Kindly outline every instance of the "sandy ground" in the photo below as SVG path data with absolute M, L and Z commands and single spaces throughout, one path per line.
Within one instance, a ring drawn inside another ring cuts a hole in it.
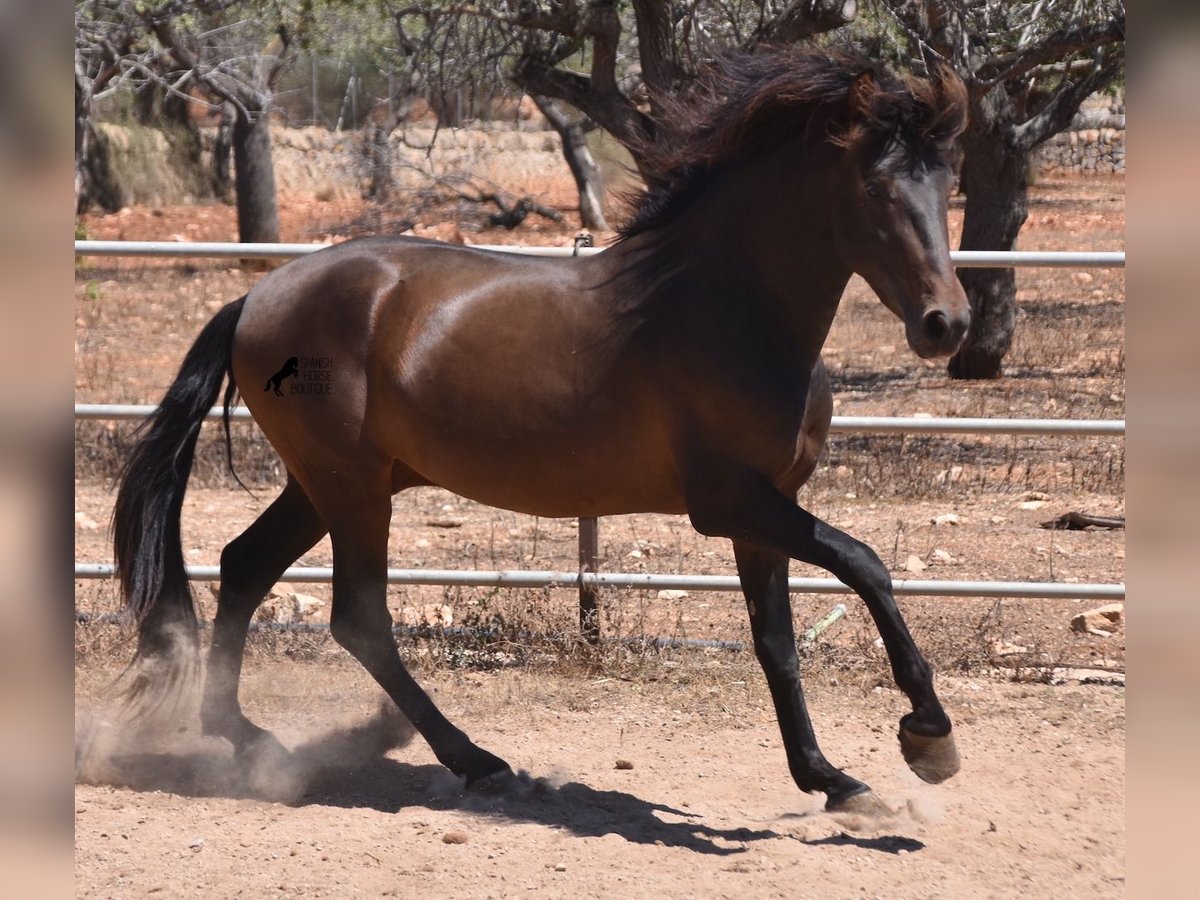
M 1085 601 L 942 601 L 914 597 L 901 602 L 913 632 L 941 671 L 940 690 L 956 726 L 964 770 L 944 786 L 924 786 L 904 767 L 893 735 L 905 702 L 892 687 L 868 620 L 856 602 L 806 660 L 808 692 L 821 746 L 834 762 L 871 784 L 896 815 L 876 821 L 830 816 L 791 783 L 762 676 L 749 652 L 641 652 L 602 660 L 547 660 L 545 649 L 468 656 L 447 643 L 406 643 L 404 652 L 452 720 L 528 776 L 500 795 L 467 794 L 420 740 L 381 756 L 345 729 L 373 714 L 378 689 L 326 637 L 256 638 L 241 693 L 248 712 L 297 751 L 277 772 L 244 772 L 224 743 L 198 738 L 191 720 L 158 734 L 124 732 L 104 705 L 104 688 L 130 654 L 114 627 L 76 624 L 75 894 L 82 897 L 198 896 L 619 897 L 1116 897 L 1125 895 L 1124 626 L 1107 635 L 1079 634 L 1067 624 Z M 869 439 L 836 437 L 804 498 L 820 514 L 874 546 L 896 577 L 1124 581 L 1124 532 L 1047 532 L 1039 523 L 1074 509 L 1107 516 L 1124 513 L 1124 444 L 1106 439 Z M 848 296 L 826 347 L 840 414 L 1124 417 L 1124 273 L 1035 271 L 1019 275 L 1021 319 L 1005 380 L 971 385 L 948 381 L 939 364 L 914 360 L 894 322 L 860 286 Z M 257 276 L 225 265 L 93 261 L 76 271 L 76 398 L 78 402 L 156 401 L 201 322 Z M 399 497 L 393 522 L 392 566 L 574 569 L 575 535 L 569 522 L 545 522 L 482 509 L 432 490 Z M 1117 249 L 1124 243 L 1124 179 L 1059 179 L 1038 183 L 1022 247 Z M 601 522 L 601 565 L 608 570 L 731 574 L 729 546 L 696 537 L 678 517 L 622 517 Z M 245 437 L 237 450 L 258 496 L 249 497 L 215 474 L 215 439 L 184 511 L 184 550 L 190 563 L 209 563 L 273 496 L 277 480 Z M 605 606 L 606 635 L 746 639 L 745 608 L 733 594 L 662 598 L 641 591 Z M 397 588 L 388 595 L 395 618 L 446 606 L 455 624 L 507 622 L 554 633 L 574 622 L 571 592 L 457 592 Z M 112 456 L 129 445 L 123 427 L 76 426 L 76 559 L 106 561 Z M 90 237 L 229 239 L 231 210 L 212 207 L 134 210 L 85 220 Z M 317 240 L 362 213 L 361 206 L 284 200 L 284 240 Z M 101 615 L 117 609 L 111 583 L 76 582 L 76 611 Z M 474 241 L 569 243 L 572 227 L 525 232 L 468 234 Z M 793 604 L 798 629 L 816 622 L 838 598 L 797 596 Z M 328 563 L 328 544 L 321 544 L 303 562 Z M 200 585 L 201 614 L 211 616 L 212 594 Z M 329 600 L 324 587 L 304 586 L 318 600 Z
M 293 762 L 286 802 L 271 802 L 239 773 L 226 744 L 179 733 L 159 742 L 132 742 L 102 762 L 88 761 L 75 791 L 77 896 L 736 897 L 1118 897 L 1124 895 L 1124 689 L 1098 685 L 1009 685 L 967 678 L 941 679 L 942 693 L 956 725 L 965 768 L 941 787 L 925 786 L 903 766 L 894 738 L 894 722 L 905 706 L 895 690 L 864 691 L 822 681 L 809 686 L 814 717 L 827 755 L 870 784 L 896 814 L 879 821 L 823 813 L 820 798 L 799 794 L 790 781 L 769 700 L 752 675 L 720 663 L 654 681 L 562 678 L 533 672 L 438 674 L 425 677 L 445 711 L 480 742 L 528 773 L 525 784 L 498 795 L 467 794 L 420 741 L 368 761 L 343 748 L 319 767 Z M 244 689 L 248 710 L 291 746 L 317 746 L 330 722 L 366 719 L 374 695 L 365 678 L 349 665 L 251 661 Z M 76 717 L 87 717 L 87 700 L 79 701 Z M 99 727 L 101 746 L 114 729 Z

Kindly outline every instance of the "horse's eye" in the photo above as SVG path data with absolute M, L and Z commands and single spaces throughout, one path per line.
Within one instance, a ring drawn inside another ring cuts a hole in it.
M 876 198 L 880 196 L 882 192 L 878 184 L 874 182 L 868 182 L 865 187 L 866 193 L 870 196 Z

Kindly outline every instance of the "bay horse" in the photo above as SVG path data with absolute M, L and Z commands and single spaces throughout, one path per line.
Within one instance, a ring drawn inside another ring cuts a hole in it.
M 935 692 L 932 674 L 896 607 L 888 571 L 873 550 L 796 504 L 797 491 L 813 473 L 831 421 L 831 391 L 820 353 L 848 280 L 857 272 L 904 325 L 907 342 L 922 359 L 952 354 L 966 335 L 970 311 L 948 253 L 949 148 L 966 123 L 963 83 L 947 69 L 905 78 L 849 54 L 780 50 L 718 61 L 706 85 L 666 118 L 659 142 L 642 149 L 651 175 L 630 220 L 607 252 L 576 260 L 518 256 L 406 237 L 372 237 L 348 241 L 283 265 L 216 314 L 200 333 L 126 464 L 112 525 L 121 589 L 139 628 L 137 694 L 164 697 L 183 678 L 199 640 L 180 544 L 181 507 L 201 422 L 225 384 L 226 423 L 237 385 L 263 385 L 295 357 L 286 392 L 248 390 L 243 399 L 286 467 L 287 481 L 277 499 L 221 553 L 221 586 L 200 710 L 203 731 L 229 739 L 240 754 L 283 751 L 273 736 L 243 716 L 237 687 L 251 615 L 282 572 L 328 532 L 333 552 L 332 636 L 372 674 L 445 765 L 469 786 L 507 778 L 511 768 L 447 720 L 402 664 L 385 600 L 391 496 L 415 485 L 435 485 L 480 503 L 543 517 L 606 516 L 638 512 L 686 514 L 700 534 L 731 538 L 758 657 L 770 688 L 791 774 L 800 790 L 825 793 L 831 811 L 876 804 L 867 785 L 833 766 L 819 750 L 803 697 L 787 581 L 790 558 L 821 566 L 859 593 L 879 629 L 898 685 L 913 705 L 898 726 L 902 754 L 919 777 L 936 784 L 959 769 L 951 724 Z

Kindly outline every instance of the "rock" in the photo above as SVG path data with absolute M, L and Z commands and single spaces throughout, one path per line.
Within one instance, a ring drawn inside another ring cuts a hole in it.
M 633 762 L 625 759 L 617 759 L 615 762 L 615 768 L 618 770 L 632 770 L 634 766 Z
M 932 556 L 939 562 L 945 564 L 954 564 L 957 560 L 947 551 L 941 548 L 937 548 L 932 551 Z
M 1076 615 L 1071 618 L 1070 624 L 1073 631 L 1107 637 L 1112 635 L 1122 622 L 1124 613 L 1124 603 L 1115 603 L 1105 605 Z
M 78 530 L 90 531 L 99 529 L 99 524 L 92 518 L 85 513 L 77 511 L 75 514 L 75 525 Z
M 1044 500 L 1037 499 L 1033 500 L 1027 500 L 1019 503 L 1019 508 L 1023 510 L 1034 510 L 1039 509 L 1047 505 L 1048 501 Z
M 464 844 L 468 842 L 468 835 L 460 831 L 447 831 L 442 836 L 442 842 L 446 844 Z
M 304 622 L 314 615 L 325 605 L 325 601 L 313 596 L 301 593 L 291 594 L 293 622 Z
M 993 644 L 993 653 L 1000 657 L 1018 655 L 1023 654 L 1028 652 L 1028 647 L 1003 641 L 998 641 Z
M 959 525 L 961 520 L 958 514 L 950 512 L 938 515 L 931 518 L 931 523 L 936 526 L 947 525 Z
M 656 594 L 658 600 L 679 600 L 689 597 L 689 593 L 684 590 L 668 590 L 661 590 Z
M 273 598 L 269 597 L 258 609 L 255 614 L 255 619 L 262 623 L 292 624 L 292 608 L 290 599 L 286 600 L 277 597 Z
M 914 554 L 910 554 L 907 559 L 903 567 L 905 571 L 914 574 L 919 574 L 923 572 L 928 568 L 927 564 Z

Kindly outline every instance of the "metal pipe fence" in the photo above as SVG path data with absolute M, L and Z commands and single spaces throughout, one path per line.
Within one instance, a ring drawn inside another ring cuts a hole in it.
M 1124 419 L 1103 420 L 989 418 L 916 416 L 906 417 L 832 416 L 830 430 L 842 433 L 907 434 L 964 434 L 981 433 L 1014 435 L 1061 434 L 1088 436 L 1120 436 L 1125 434 Z M 74 417 L 81 420 L 141 420 L 152 414 L 157 406 L 136 404 L 75 404 Z M 245 407 L 233 407 L 230 411 L 231 420 L 252 421 L 251 412 Z M 220 420 L 223 414 L 221 407 L 214 407 L 205 417 L 210 421 Z
M 675 575 L 595 572 L 582 565 L 578 573 L 531 570 L 495 571 L 388 569 L 389 584 L 526 588 L 575 587 L 583 597 L 601 588 L 739 592 L 741 580 L 735 576 Z M 1125 419 L 1118 420 L 833 416 L 830 430 L 843 433 L 905 434 L 972 434 L 1125 436 Z M 286 244 L 200 243 L 157 241 L 75 241 L 76 256 L 164 258 L 291 259 L 327 248 L 330 244 Z M 1041 582 L 963 581 L 906 579 L 892 581 L 896 595 L 947 597 L 986 597 L 1124 600 L 1125 584 L 1082 584 Z M 960 268 L 1004 267 L 1125 268 L 1125 252 L 1029 251 L 951 251 L 951 260 Z M 155 406 L 128 404 L 75 404 L 75 419 L 90 420 L 143 419 L 154 411 Z M 604 248 L 591 248 L 472 245 L 478 250 L 560 257 L 601 253 Z M 854 592 L 836 579 L 791 577 L 787 583 L 793 593 L 838 594 Z M 327 583 L 333 580 L 331 567 L 290 567 L 279 580 L 285 582 Z M 112 563 L 75 563 L 75 579 L 105 579 L 116 575 Z M 219 566 L 189 566 L 186 573 L 191 580 L 219 580 Z M 231 420 L 253 420 L 248 409 L 239 406 L 230 411 Z M 215 407 L 206 418 L 221 419 L 222 411 Z
M 116 241 L 78 240 L 75 244 L 75 256 L 258 259 L 290 259 L 325 249 L 333 244 L 143 241 Z M 950 251 L 951 260 L 959 267 L 968 268 L 1004 267 L 1107 268 L 1125 268 L 1125 251 L 961 251 Z M 579 248 L 551 246 L 489 245 L 468 245 L 474 249 L 510 253 L 553 257 L 588 256 L 604 252 L 604 247 Z
M 624 589 L 737 592 L 742 589 L 738 576 L 721 576 L 641 573 L 571 572 L 535 570 L 488 571 L 477 570 L 402 569 L 388 568 L 387 582 L 394 585 L 520 588 L 583 587 Z M 892 582 L 894 594 L 903 596 L 1036 598 L 1106 600 L 1125 599 L 1125 584 L 900 579 Z M 789 577 L 789 592 L 819 594 L 853 594 L 853 589 L 834 578 Z M 277 581 L 295 583 L 332 583 L 334 569 L 326 567 L 296 566 L 288 569 Z M 116 575 L 115 565 L 106 563 L 75 563 L 75 579 L 110 579 Z M 200 581 L 220 580 L 219 566 L 194 565 L 186 568 L 189 580 Z

